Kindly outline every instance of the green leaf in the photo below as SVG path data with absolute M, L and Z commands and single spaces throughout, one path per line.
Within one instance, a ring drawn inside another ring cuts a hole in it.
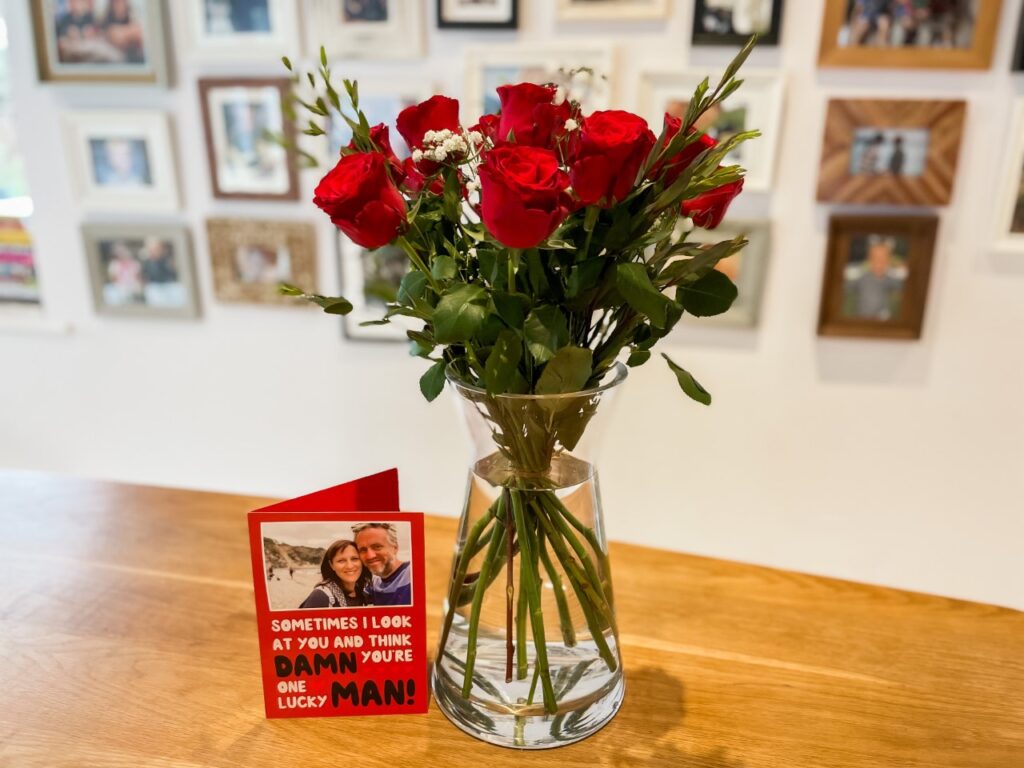
M 487 293 L 481 286 L 470 284 L 459 284 L 444 293 L 434 311 L 433 321 L 436 341 L 441 344 L 449 344 L 467 341 L 471 339 L 484 322 L 487 314 Z
M 428 283 L 427 275 L 417 270 L 408 272 L 402 279 L 397 295 L 398 301 L 404 304 L 412 304 L 414 299 L 422 298 Z
M 712 271 L 718 262 L 741 250 L 749 243 L 742 235 L 731 240 L 719 242 L 711 246 L 696 245 L 691 243 L 683 244 L 669 252 L 670 257 L 676 253 L 692 254 L 692 258 L 678 259 L 670 262 L 659 274 L 657 278 L 658 285 L 664 288 L 684 282 L 693 282 Z
M 510 327 L 517 330 L 522 329 L 530 308 L 530 300 L 526 295 L 519 293 L 509 293 L 501 291 L 495 291 L 492 295 L 492 299 L 499 317 Z
M 304 292 L 302 289 L 290 284 L 282 282 L 278 286 L 278 291 L 280 295 L 295 296 L 303 296 Z
M 728 277 L 720 271 L 713 270 L 693 283 L 680 285 L 676 291 L 676 298 L 686 311 L 693 315 L 700 317 L 711 316 L 721 314 L 727 311 L 738 295 L 738 291 L 736 287 Z
M 637 367 L 648 361 L 651 356 L 651 352 L 648 350 L 635 350 L 630 355 L 627 360 L 626 364 L 631 367 Z
M 455 261 L 452 257 L 445 254 L 438 254 L 435 258 L 431 268 L 431 273 L 436 280 L 448 280 L 454 278 L 457 273 L 457 265 Z
M 503 330 L 499 335 L 485 363 L 484 377 L 487 390 L 489 394 L 501 394 L 509 391 L 515 376 L 523 351 L 522 344 L 517 334 L 510 330 Z
M 537 361 L 542 363 L 551 359 L 555 354 L 557 350 L 569 342 L 569 332 L 565 317 L 557 307 L 546 305 L 537 308 L 531 312 L 526 319 L 523 328 L 529 351 Z
M 620 263 L 617 267 L 616 284 L 619 291 L 632 308 L 649 318 L 654 326 L 662 328 L 666 325 L 668 310 L 672 303 L 670 299 L 659 292 L 650 279 L 645 265 L 640 262 Z
M 445 362 L 442 360 L 435 363 L 420 377 L 419 384 L 421 392 L 428 402 L 430 402 L 437 398 L 443 389 L 445 381 Z
M 293 68 L 290 60 L 286 55 L 281 57 L 282 62 L 286 68 L 291 72 Z
M 346 315 L 352 311 L 353 305 L 343 297 L 332 297 L 315 294 L 307 294 L 295 286 L 285 283 L 280 283 L 277 290 L 283 295 L 299 297 L 309 302 L 314 303 L 321 307 L 326 314 Z
M 570 269 L 566 284 L 566 298 L 574 298 L 586 291 L 596 286 L 602 270 L 609 261 L 604 258 L 591 258 L 578 263 Z
M 580 391 L 584 387 L 592 372 L 592 349 L 571 346 L 566 346 L 561 348 L 545 366 L 535 388 L 535 393 L 539 395 L 568 393 Z
M 694 400 L 705 405 L 711 405 L 711 396 L 709 392 L 702 387 L 690 373 L 676 364 L 666 355 L 662 352 L 662 357 L 666 360 L 667 364 L 676 376 L 678 382 L 684 393 Z

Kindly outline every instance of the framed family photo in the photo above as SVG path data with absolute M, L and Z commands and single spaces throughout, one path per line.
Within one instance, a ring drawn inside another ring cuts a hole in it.
M 80 204 L 85 211 L 175 211 L 180 206 L 168 116 L 158 112 L 97 111 L 93 112 L 71 112 L 64 115 L 64 131 L 73 180 Z
M 691 322 L 702 327 L 754 328 L 758 325 L 771 245 L 771 227 L 768 219 L 727 219 L 713 231 L 696 228 L 688 234 L 688 242 L 712 244 L 742 235 L 748 239 L 748 245 L 737 253 L 719 262 L 715 268 L 726 275 L 737 287 L 738 295 L 729 310 L 723 314 L 700 318 L 684 315 Z
M 694 0 L 694 14 L 692 40 L 695 45 L 717 45 L 742 46 L 754 34 L 759 35 L 758 46 L 779 45 L 783 0 Z
M 826 0 L 818 64 L 829 67 L 852 67 L 986 69 L 990 66 L 1002 2 L 996 0 Z
M 188 234 L 183 226 L 159 224 L 87 224 L 82 227 L 96 313 L 107 315 L 194 318 L 199 315 L 198 298 Z
M 818 327 L 818 335 L 905 339 L 918 339 L 921 333 L 927 297 L 938 218 L 934 216 L 837 216 L 830 219 L 827 257 L 822 290 Z
M 29 0 L 31 4 L 39 79 L 44 82 L 165 85 L 167 77 L 165 52 L 163 6 L 160 0 Z
M 283 102 L 287 95 L 289 84 L 288 79 L 225 79 L 203 78 L 198 81 L 202 107 L 209 169 L 214 198 L 230 199 L 298 200 L 298 182 L 296 165 L 291 154 L 272 139 L 275 135 L 294 144 L 296 133 L 294 125 L 284 117 Z
M 519 0 L 437 0 L 437 23 L 439 28 L 446 29 L 515 29 L 518 25 L 518 10 Z
M 909 100 L 850 100 L 832 99 L 828 105 L 817 194 L 818 201 L 854 203 L 930 206 L 947 204 L 950 200 L 956 171 L 966 106 L 963 100 L 937 101 Z
M 563 20 L 621 20 L 660 19 L 668 16 L 669 0 L 558 0 L 558 17 Z
M 174 5 L 182 40 L 181 46 L 191 58 L 199 60 L 263 60 L 284 56 L 294 56 L 299 49 L 297 8 L 293 0 L 175 0 Z
M 328 56 L 341 59 L 405 59 L 422 57 L 424 53 L 423 3 L 404 0 L 312 0 L 307 7 L 310 26 L 309 43 L 314 49 L 311 54 L 319 56 L 320 45 L 324 47 Z
M 338 253 L 338 269 L 341 285 L 341 293 L 353 304 L 353 310 L 342 318 L 343 333 L 350 340 L 408 342 L 407 331 L 421 329 L 422 323 L 412 318 L 401 316 L 393 317 L 387 325 L 362 325 L 381 320 L 387 310 L 386 303 L 395 301 L 402 279 L 408 271 L 409 261 L 405 253 L 398 246 L 388 245 L 371 251 L 354 243 L 339 231 L 337 235 Z
M 743 143 L 724 160 L 725 164 L 742 164 L 747 170 L 744 189 L 750 191 L 767 191 L 772 183 L 782 114 L 783 82 L 781 75 L 774 72 L 752 70 L 744 73 L 744 84 L 738 91 L 703 115 L 696 127 L 721 142 L 737 133 L 755 128 L 761 130 L 763 136 L 753 141 Z M 705 75 L 694 71 L 662 69 L 641 71 L 640 111 L 656 135 L 660 132 L 666 113 L 680 119 L 684 117 L 695 89 Z
M 282 282 L 303 286 L 314 291 L 317 284 L 316 231 L 312 223 L 302 222 L 258 219 L 212 218 L 206 224 L 215 295 L 219 301 L 285 305 L 306 305 L 300 300 L 279 294 L 277 286 Z

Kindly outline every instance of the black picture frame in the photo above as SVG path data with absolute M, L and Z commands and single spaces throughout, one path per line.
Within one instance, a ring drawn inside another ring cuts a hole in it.
M 692 44 L 702 46 L 740 46 L 746 43 L 750 36 L 734 33 L 723 34 L 706 31 L 701 21 L 702 16 L 707 8 L 706 0 L 694 0 Z M 758 46 L 775 46 L 779 44 L 783 6 L 784 0 L 772 0 L 771 22 L 769 30 L 760 36 L 758 42 Z
M 436 0 L 437 26 L 441 29 L 462 29 L 481 30 L 485 29 L 500 30 L 513 30 L 518 28 L 519 14 L 519 0 L 509 0 L 511 7 L 511 15 L 507 21 L 494 22 L 490 21 L 483 22 L 469 21 L 454 21 L 445 18 L 444 11 L 445 0 Z
M 1014 50 L 1011 62 L 1011 72 L 1024 72 L 1024 10 L 1022 10 L 1020 18 L 1018 20 L 1018 28 Z

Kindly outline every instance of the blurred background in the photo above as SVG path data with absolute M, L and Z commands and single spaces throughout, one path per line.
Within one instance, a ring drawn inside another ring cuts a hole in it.
M 134 3 L 145 42 L 119 41 L 117 66 L 69 53 L 55 27 L 68 3 L 0 0 L 0 208 L 6 289 L 0 297 L 0 465 L 140 483 L 285 497 L 398 466 L 404 509 L 452 516 L 461 512 L 469 450 L 450 392 L 428 405 L 417 390 L 424 365 L 400 344 L 307 308 L 273 304 L 250 285 L 299 272 L 326 294 L 357 290 L 372 315 L 373 281 L 388 270 L 339 242 L 331 224 L 309 201 L 325 166 L 290 179 L 251 170 L 267 159 L 236 136 L 239 124 L 273 122 L 274 101 L 254 83 L 240 98 L 230 80 L 284 77 L 278 48 L 311 65 L 320 42 L 329 45 L 335 77 L 358 78 L 383 112 L 438 91 L 459 98 L 469 125 L 483 105 L 482 87 L 522 64 L 529 48 L 610 58 L 608 105 L 648 115 L 653 84 L 703 71 L 716 78 L 738 47 L 695 44 L 693 0 L 668 0 L 655 18 L 595 18 L 543 0 L 520 0 L 516 29 L 439 28 L 438 3 L 390 0 L 397 26 L 377 41 L 351 18 L 337 30 L 323 24 L 324 2 L 256 4 L 291 11 L 274 40 L 219 46 L 211 19 L 232 3 Z M 660 359 L 634 370 L 610 413 L 598 467 L 611 539 L 1024 608 L 1024 251 L 1001 235 L 1005 190 L 1019 186 L 1021 129 L 1013 120 L 1023 81 L 1012 71 L 1021 0 L 1003 1 L 989 67 L 972 70 L 819 68 L 818 57 L 826 4 L 788 1 L 782 13 L 779 43 L 754 50 L 747 67 L 771 81 L 779 119 L 766 118 L 761 190 L 747 188 L 726 221 L 755 222 L 764 234 L 764 265 L 753 314 L 746 325 L 680 325 L 660 348 L 695 374 L 715 397 L 707 409 L 685 398 Z M 817 202 L 828 99 L 964 99 L 967 105 L 949 205 L 885 207 Z M 918 340 L 820 336 L 817 331 L 832 215 L 937 214 L 938 220 L 924 314 Z M 157 272 L 168 252 L 174 254 L 164 286 L 130 298 L 133 263 Z M 118 286 L 118 242 L 151 255 L 128 258 Z M 237 233 L 265 227 L 257 253 Z M 258 31 L 265 22 L 232 20 L 234 32 Z M 326 157 L 325 142 L 301 145 Z M 29 251 L 38 283 L 26 277 Z

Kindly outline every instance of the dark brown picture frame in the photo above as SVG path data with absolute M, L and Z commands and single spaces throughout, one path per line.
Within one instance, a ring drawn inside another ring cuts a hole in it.
M 269 193 L 225 192 L 221 187 L 217 173 L 217 160 L 209 104 L 209 95 L 211 91 L 221 88 L 257 88 L 271 86 L 278 88 L 283 106 L 289 94 L 290 84 L 288 78 L 199 78 L 198 87 L 203 118 L 208 168 L 214 198 L 225 199 L 280 201 L 294 201 L 299 199 L 298 169 L 295 154 L 292 150 L 286 150 L 288 178 L 288 189 L 283 193 L 277 194 Z M 294 124 L 287 119 L 286 111 L 282 108 L 282 132 L 287 146 L 295 146 L 297 134 Z
M 824 273 L 817 331 L 820 336 L 854 337 L 900 339 L 920 339 L 927 298 L 938 220 L 934 215 L 913 216 L 835 216 L 830 219 L 826 263 Z M 902 298 L 899 316 L 891 320 L 880 320 L 844 316 L 842 311 L 844 302 L 844 274 L 852 240 L 855 236 L 885 235 L 906 238 L 909 244 L 907 259 L 908 274 L 902 289 Z
M 932 206 L 948 204 L 952 194 L 966 109 L 965 101 L 831 99 L 828 104 L 817 193 L 817 200 L 824 202 Z M 928 129 L 928 145 L 924 169 L 920 175 L 898 175 L 887 172 L 864 174 L 850 172 L 855 132 L 860 127 L 888 131 Z
M 707 0 L 694 0 L 693 22 L 691 39 L 693 44 L 699 46 L 743 46 L 750 36 L 733 32 L 725 34 L 719 34 L 705 30 L 700 20 L 707 7 Z M 758 47 L 775 46 L 779 44 L 783 7 L 784 0 L 771 0 L 772 6 L 771 21 L 768 30 L 758 36 Z
M 509 20 L 497 22 L 491 21 L 476 22 L 478 21 L 452 20 L 447 18 L 444 12 L 444 0 L 436 0 L 437 26 L 441 29 L 472 29 L 482 30 L 486 29 L 497 30 L 513 30 L 518 28 L 519 7 L 519 0 L 510 0 L 511 8 L 511 13 Z

